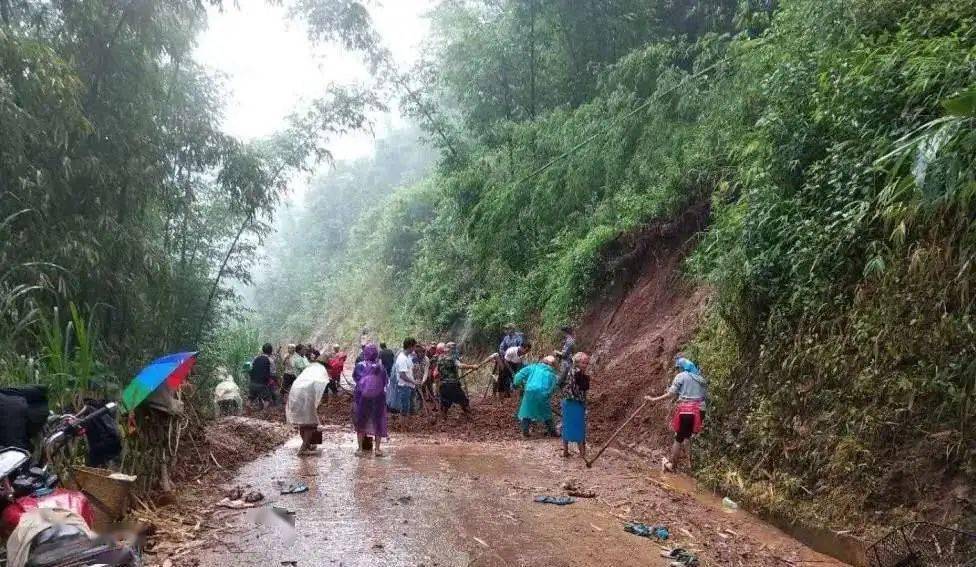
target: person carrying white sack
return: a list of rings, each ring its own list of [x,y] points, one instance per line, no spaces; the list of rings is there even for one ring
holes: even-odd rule
[[[219,366],[214,370],[219,381],[214,390],[214,399],[215,409],[218,417],[228,414],[240,414],[243,409],[243,401],[240,388],[230,373],[223,366]]]
[[[302,444],[298,451],[298,455],[318,454],[318,449],[313,447],[321,442],[321,433],[319,429],[318,407],[328,384],[329,379],[325,366],[319,362],[313,362],[297,377],[290,390],[286,406],[286,419],[289,424],[296,426],[302,439]]]

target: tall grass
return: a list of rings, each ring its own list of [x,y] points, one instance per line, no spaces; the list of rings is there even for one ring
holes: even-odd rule
[[[249,322],[240,322],[219,331],[209,343],[203,345],[198,364],[194,373],[197,377],[195,383],[205,392],[210,392],[217,382],[216,368],[222,366],[233,376],[244,391],[248,386],[246,373],[242,369],[244,364],[252,360],[260,351],[262,343],[258,329]],[[210,401],[205,396],[200,399],[201,404]]]
[[[22,372],[13,378],[29,378],[28,382],[48,385],[49,400],[56,405],[76,403],[78,397],[90,395],[101,397],[111,397],[118,394],[119,386],[116,376],[98,361],[99,355],[95,337],[93,310],[86,314],[72,302],[68,302],[68,318],[64,319],[60,308],[54,306],[50,316],[39,314],[35,339],[40,351],[31,373],[26,375]]]

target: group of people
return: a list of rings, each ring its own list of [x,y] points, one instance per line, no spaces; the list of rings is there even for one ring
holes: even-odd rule
[[[562,438],[563,457],[570,457],[570,444],[576,444],[580,455],[586,458],[587,398],[591,383],[589,354],[577,350],[574,329],[562,327],[562,346],[534,363],[526,359],[532,348],[526,336],[512,325],[507,325],[496,352],[477,365],[463,363],[455,342],[424,345],[409,337],[402,342],[402,349],[396,354],[383,343],[375,344],[367,339],[362,340],[352,373],[352,422],[357,434],[360,454],[370,451],[382,456],[381,442],[388,437],[388,413],[397,413],[405,428],[421,403],[439,404],[439,415],[444,419],[453,405],[460,406],[464,416],[470,420],[470,402],[463,380],[463,371],[476,369],[492,360],[495,364],[493,390],[499,398],[509,398],[514,390],[519,393],[517,422],[523,436],[528,437],[534,426],[542,426],[545,435]],[[347,356],[338,345],[333,345],[331,356],[324,357],[307,345],[290,345],[282,362],[283,370],[280,393],[287,398],[286,415],[289,423],[297,427],[302,438],[300,454],[314,453],[321,438],[317,408],[327,390],[338,394]],[[644,397],[651,403],[671,398],[677,402],[670,422],[675,436],[670,455],[662,464],[665,470],[673,470],[692,439],[702,428],[708,385],[697,366],[682,354],[675,359],[679,372],[666,392],[656,397]],[[265,344],[260,355],[250,364],[251,400],[274,400],[275,361],[271,344]],[[556,393],[560,394],[561,431],[557,431],[552,402]]]
[[[262,348],[262,352],[249,363],[244,364],[244,370],[249,379],[249,387],[248,398],[253,407],[260,408],[270,405],[278,405],[288,394],[298,376],[314,362],[321,364],[326,370],[328,377],[326,390],[338,395],[341,377],[347,356],[338,344],[332,345],[332,353],[324,357],[320,351],[311,345],[295,344],[288,344],[284,355],[274,353],[274,346],[266,342]],[[280,358],[281,371],[280,380],[278,371]]]

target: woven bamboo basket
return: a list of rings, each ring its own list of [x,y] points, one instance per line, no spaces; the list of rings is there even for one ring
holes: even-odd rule
[[[78,465],[71,468],[70,476],[70,484],[90,495],[98,501],[91,503],[95,511],[95,524],[94,528],[98,531],[109,529],[123,518],[129,510],[130,498],[136,477],[113,472],[109,470]]]

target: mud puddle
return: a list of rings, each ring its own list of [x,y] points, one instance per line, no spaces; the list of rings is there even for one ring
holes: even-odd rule
[[[731,518],[752,518],[753,534],[764,540],[788,538],[793,538],[807,546],[813,551],[825,554],[852,565],[867,565],[865,554],[865,541],[844,533],[840,533],[824,528],[815,528],[797,525],[782,518],[757,517],[739,508],[731,510],[723,506],[721,497],[709,490],[700,486],[694,478],[682,475],[651,473],[650,477],[670,489],[687,495],[715,510],[720,510]]]

